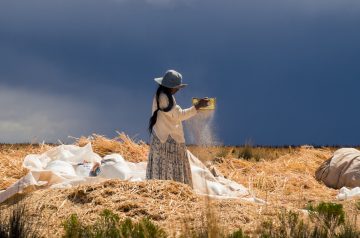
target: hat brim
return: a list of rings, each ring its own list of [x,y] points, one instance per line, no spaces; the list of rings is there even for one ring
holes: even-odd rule
[[[180,85],[174,88],[176,88],[181,89],[186,87],[187,86],[189,85],[187,84],[182,84]]]
[[[160,78],[155,78],[154,81],[161,85],[162,85],[162,82],[163,78],[162,77]]]
[[[181,89],[187,86],[189,84],[181,84],[177,86],[173,87],[169,87],[167,86],[162,84],[163,79],[162,77],[160,78],[155,78],[154,81],[163,86],[170,88],[176,88]]]

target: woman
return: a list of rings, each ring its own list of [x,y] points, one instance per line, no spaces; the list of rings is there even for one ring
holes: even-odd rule
[[[189,119],[196,114],[198,109],[207,106],[208,102],[206,98],[200,100],[196,105],[186,109],[182,109],[177,105],[173,95],[187,84],[182,84],[182,75],[174,70],[168,70],[164,77],[154,79],[159,85],[153,101],[152,112],[152,116],[149,122],[149,131],[151,136],[150,149],[148,160],[146,175],[147,179],[173,180],[187,184],[192,187],[192,181],[190,165],[187,155],[187,149],[185,143],[182,121]]]

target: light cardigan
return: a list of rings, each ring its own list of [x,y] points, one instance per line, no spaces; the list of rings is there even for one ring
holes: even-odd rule
[[[165,143],[168,137],[171,136],[176,142],[181,143],[185,143],[184,133],[182,123],[182,121],[186,120],[190,118],[195,115],[196,115],[197,111],[194,106],[186,109],[182,109],[179,105],[177,105],[174,97],[173,96],[174,104],[172,109],[168,112],[166,112],[159,110],[157,114],[157,119],[156,123],[153,128],[153,131],[162,143]],[[163,92],[159,97],[159,105],[162,110],[167,107],[169,103],[167,96]],[[157,110],[156,95],[153,100],[152,114]]]

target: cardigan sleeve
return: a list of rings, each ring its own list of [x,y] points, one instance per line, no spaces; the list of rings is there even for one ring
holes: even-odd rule
[[[196,115],[197,111],[195,107],[193,106],[189,108],[185,109],[183,109],[178,105],[177,105],[171,110],[173,114],[173,115],[181,121],[187,120]]]
[[[185,109],[183,109],[178,105],[175,102],[175,104],[173,107],[169,112],[165,112],[165,113],[173,118],[174,119],[178,119],[176,120],[182,121],[186,120],[196,115],[197,111],[195,107],[193,106],[189,108]],[[161,94],[159,98],[160,109],[161,108],[165,108],[168,106],[169,102],[167,97],[165,94]]]

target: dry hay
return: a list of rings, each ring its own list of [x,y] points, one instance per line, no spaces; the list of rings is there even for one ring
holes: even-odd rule
[[[307,202],[323,200],[334,200],[338,190],[331,189],[320,183],[315,179],[314,175],[316,170],[324,161],[332,156],[333,151],[330,149],[297,148],[290,153],[272,161],[265,161],[255,162],[236,159],[219,159],[214,161],[217,168],[228,178],[249,187],[251,191],[254,195],[259,196],[271,203],[283,206],[288,206],[296,208],[302,208]]]
[[[294,149],[291,147],[264,147],[256,146],[254,147],[249,145],[241,146],[203,146],[189,145],[188,148],[191,152],[203,162],[212,160],[216,158],[234,159],[235,158],[239,159],[243,157],[247,150],[252,158],[252,159],[257,161],[264,160],[270,161],[279,158],[279,157],[290,153]]]
[[[148,156],[149,146],[142,141],[136,142],[124,133],[117,132],[118,136],[113,139],[109,139],[103,136],[95,134],[89,137],[82,137],[77,140],[77,144],[80,146],[84,146],[88,143],[92,143],[93,151],[101,156],[104,156],[113,153],[118,153],[122,155],[127,161],[133,162],[137,162],[146,161]]]
[[[213,160],[212,162],[219,171],[227,177],[248,187],[254,195],[267,201],[267,205],[259,205],[237,200],[222,200],[210,201],[211,207],[205,198],[194,194],[188,186],[170,181],[154,181],[132,182],[113,180],[94,185],[84,185],[68,189],[41,190],[25,195],[17,196],[22,202],[27,204],[29,211],[43,229],[44,236],[58,237],[62,233],[61,222],[74,212],[87,223],[95,221],[100,212],[105,209],[111,209],[122,217],[128,216],[137,219],[144,216],[149,217],[161,226],[171,235],[188,228],[203,226],[205,213],[210,208],[214,210],[217,218],[222,227],[229,231],[236,229],[240,227],[249,234],[254,234],[259,224],[265,219],[273,219],[281,209],[303,209],[306,203],[313,201],[335,201],[337,190],[330,189],[316,181],[314,177],[315,171],[323,161],[331,157],[333,150],[329,149],[298,148],[289,150],[289,153],[271,161],[262,160],[258,162],[227,158]],[[135,162],[147,160],[148,146],[142,142],[136,143],[124,134],[119,134],[119,138],[113,140],[97,135],[87,138],[82,137],[76,142],[82,146],[91,141],[95,152],[103,156],[112,153],[121,153],[127,160]],[[23,146],[17,151],[11,146],[7,148],[1,148],[1,163],[6,170],[2,171],[2,187],[15,181],[25,173],[21,168],[22,159],[29,153],[40,153],[49,149],[36,146]],[[354,213],[352,201],[342,202],[347,212]],[[15,205],[10,200],[0,205],[0,209],[6,209]]]
[[[8,187],[26,174],[29,171],[21,166],[26,155],[31,154],[35,154],[42,153],[48,150],[52,146],[46,145],[29,144],[25,145],[21,144],[10,145],[2,144],[0,147],[0,190],[6,189]]]
[[[187,229],[203,227],[205,218],[206,211],[211,207],[222,229],[233,230],[241,227],[250,232],[254,226],[256,226],[262,209],[260,205],[252,204],[237,200],[209,201],[203,197],[194,194],[189,186],[179,183],[171,181],[159,181],[155,180],[143,182],[129,182],[117,180],[110,180],[96,185],[83,185],[68,189],[40,190],[34,192],[23,197],[19,197],[21,203],[26,205],[29,216],[33,218],[41,229],[43,236],[50,237],[60,237],[63,231],[61,223],[72,214],[75,213],[87,224],[93,223],[104,209],[110,209],[121,217],[130,217],[136,220],[143,217],[148,217],[166,230],[169,235],[177,234]],[[15,198],[0,205],[0,209],[8,210],[19,203]]]
[[[122,218],[129,217],[136,220],[146,216],[163,228],[172,237],[192,229],[206,228],[208,217],[207,212],[212,214],[210,218],[215,220],[217,227],[228,232],[241,228],[248,234],[256,236],[257,229],[263,221],[272,220],[278,215],[282,208],[277,206],[250,203],[239,200],[210,200],[194,194],[189,186],[177,182],[153,180],[140,182],[131,182],[116,180],[108,180],[108,181],[92,185],[84,185],[67,189],[39,190],[24,196],[19,196],[0,205],[0,210],[8,211],[19,203],[25,204],[30,218],[37,223],[44,237],[59,237],[63,234],[62,222],[72,214],[76,214],[86,224],[93,224],[104,209],[110,209]],[[348,202],[344,204],[347,212],[355,207],[353,203]]]

